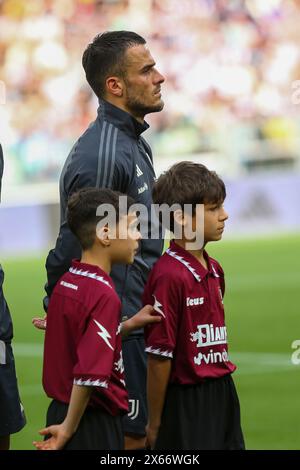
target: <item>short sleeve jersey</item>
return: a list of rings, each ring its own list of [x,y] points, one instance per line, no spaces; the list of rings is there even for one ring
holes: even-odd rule
[[[73,384],[95,387],[88,406],[101,407],[114,416],[128,411],[128,398],[124,378],[124,371],[121,344],[120,312],[121,306],[120,301],[115,291],[112,280],[109,275],[96,266],[73,261],[69,271],[63,275],[56,285],[50,300],[47,318],[47,326],[45,338],[44,354],[43,383],[46,394],[52,398],[65,403],[69,403]]]
[[[143,303],[153,305],[156,312],[162,316],[162,322],[148,326],[145,330],[146,352],[172,359],[172,365],[170,383],[195,384],[209,378],[218,378],[231,373],[237,368],[228,358],[227,333],[224,317],[223,295],[225,290],[224,273],[218,262],[211,258],[204,252],[205,259],[208,266],[208,270],[190,253],[172,241],[169,248],[155,265],[148,279],[143,296]]]

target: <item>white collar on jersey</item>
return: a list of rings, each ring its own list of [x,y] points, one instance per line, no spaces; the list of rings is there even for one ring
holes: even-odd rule
[[[190,264],[190,263],[181,256],[180,256],[175,252],[170,250],[170,248],[169,247],[166,251],[166,253],[170,256],[174,258],[183,264],[193,275],[198,282],[201,282],[201,278],[200,276]]]
[[[174,251],[172,251],[169,247],[166,251],[166,253],[170,256],[174,258],[183,264],[193,275],[198,282],[201,282],[202,278],[184,257],[179,255]],[[214,277],[218,278],[220,277],[215,268],[213,264],[213,263],[210,262],[210,264]]]
[[[105,277],[101,276],[100,276],[95,273],[91,273],[88,271],[84,271],[81,269],[79,270],[75,268],[71,267],[69,268],[69,272],[71,272],[73,274],[84,276],[89,278],[94,279],[103,283],[111,288],[113,288],[112,287],[108,281],[103,278]]]

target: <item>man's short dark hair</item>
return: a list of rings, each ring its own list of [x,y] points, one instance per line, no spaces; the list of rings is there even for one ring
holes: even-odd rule
[[[185,203],[192,205],[192,213],[195,214],[196,204],[222,204],[226,197],[226,189],[224,183],[217,173],[208,169],[204,165],[186,161],[174,165],[168,170],[161,175],[155,183],[153,189],[153,202],[156,204],[166,204],[170,207],[175,204],[179,205],[183,211]],[[174,219],[171,213],[169,230],[174,231]]]
[[[126,206],[127,211],[134,202],[132,198],[119,192],[108,189],[84,188],[70,196],[68,201],[67,220],[70,229],[77,238],[78,239],[83,250],[91,248],[95,240],[97,224],[108,214],[104,213],[103,217],[96,214],[98,207],[104,204],[109,204],[114,208],[116,216],[116,222],[118,223],[120,214],[119,199],[120,196],[126,196]]]
[[[136,33],[128,31],[109,31],[98,35],[93,39],[92,43],[89,44],[84,52],[82,59],[82,64],[85,71],[87,81],[97,96],[100,98],[105,98],[105,82],[108,77],[114,75],[121,77],[126,76],[126,64],[125,55],[128,48],[146,43],[145,39]]]

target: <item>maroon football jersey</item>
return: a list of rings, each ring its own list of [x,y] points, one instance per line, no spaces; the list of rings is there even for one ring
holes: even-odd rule
[[[172,365],[170,383],[195,384],[207,378],[216,378],[232,373],[237,367],[228,360],[227,333],[224,318],[223,296],[225,288],[223,271],[218,262],[211,258],[204,252],[205,259],[208,266],[208,270],[190,253],[172,241],[168,250],[158,261],[150,274],[145,288],[143,300],[144,304],[151,304],[163,320],[159,323],[153,324],[145,328],[146,352],[172,359]]]
[[[89,406],[101,407],[113,415],[128,412],[128,397],[125,384],[121,344],[120,321],[121,304],[114,288],[112,278],[98,267],[73,261],[69,271],[63,275],[56,285],[51,297],[48,310],[44,350],[43,385],[46,393],[49,397],[69,404],[73,383],[94,387]]]

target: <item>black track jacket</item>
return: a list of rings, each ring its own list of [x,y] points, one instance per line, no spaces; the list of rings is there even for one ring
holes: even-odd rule
[[[96,119],[74,145],[64,165],[60,179],[61,225],[55,248],[49,252],[46,263],[48,282],[46,286],[47,295],[50,296],[57,281],[69,268],[73,258],[80,258],[81,252],[79,244],[67,225],[66,216],[67,200],[72,193],[84,187],[110,188],[131,196],[137,203],[141,203],[150,208],[152,201],[151,192],[155,177],[152,161],[151,148],[140,135],[149,127],[147,123],[141,124],[126,112],[101,99]],[[112,270],[111,275],[122,303],[122,311],[123,317],[129,317],[136,313],[142,306],[141,297],[148,274],[154,263],[161,254],[163,245],[162,236],[158,239],[143,239],[140,243],[140,249],[135,258],[134,264],[130,266],[120,265],[115,265]],[[46,310],[48,298],[43,303]]]

